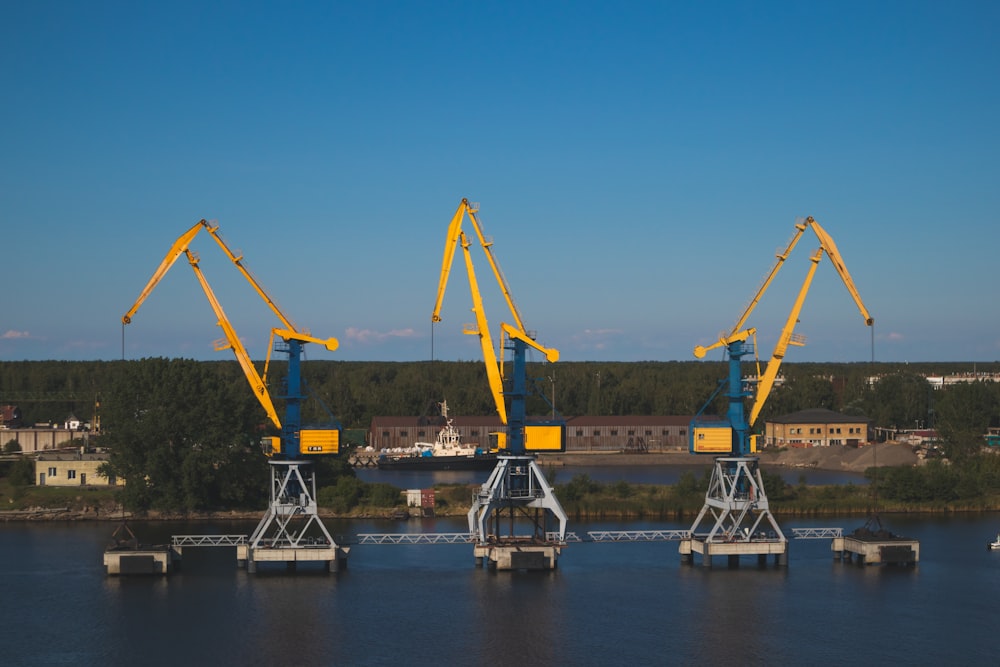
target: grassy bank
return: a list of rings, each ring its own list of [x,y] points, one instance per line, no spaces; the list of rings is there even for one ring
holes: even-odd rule
[[[556,496],[568,515],[575,520],[630,519],[665,520],[693,519],[702,508],[707,480],[693,474],[685,474],[675,485],[633,484],[622,481],[607,483],[596,482],[585,475],[578,475],[566,483],[554,485]],[[1000,511],[1000,495],[992,494],[970,500],[905,502],[873,497],[873,487],[850,484],[825,486],[793,485],[765,480],[772,512],[779,516],[864,515],[876,510],[881,513],[931,513]],[[122,518],[122,510],[112,489],[89,487],[61,487],[15,486],[0,478],[0,520],[53,519],[113,520]],[[320,515],[330,518],[373,518],[398,516],[406,509],[402,489],[388,494],[385,485],[374,486],[374,492],[366,492],[361,481],[355,503],[346,505],[341,496],[320,493]],[[435,513],[439,516],[466,516],[478,485],[448,484],[435,486]],[[146,518],[220,517],[225,518],[259,517],[261,510],[237,508],[198,513],[150,512]]]

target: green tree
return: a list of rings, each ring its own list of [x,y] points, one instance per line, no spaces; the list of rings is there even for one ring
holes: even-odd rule
[[[11,464],[8,470],[8,481],[15,487],[25,487],[34,484],[34,461],[29,458],[20,458]]]
[[[3,454],[12,454],[17,453],[23,451],[18,441],[12,438],[5,443],[3,449]]]
[[[127,365],[104,402],[106,434],[103,443],[111,449],[110,459],[103,472],[124,479],[123,502],[130,509],[193,510],[262,504],[267,486],[267,465],[258,445],[261,432],[263,412],[250,394],[243,378],[237,374],[219,371],[213,365],[186,360],[147,359]]]

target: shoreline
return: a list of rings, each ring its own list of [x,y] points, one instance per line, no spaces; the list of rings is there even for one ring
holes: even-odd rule
[[[802,468],[838,472],[864,473],[870,467],[917,466],[921,461],[908,445],[879,443],[857,449],[840,445],[806,448],[766,449],[756,454],[762,464],[787,468]],[[708,455],[692,454],[683,450],[666,452],[631,453],[621,452],[577,452],[545,453],[538,455],[538,465],[560,467],[585,466],[655,466],[659,465],[710,466],[715,457]]]

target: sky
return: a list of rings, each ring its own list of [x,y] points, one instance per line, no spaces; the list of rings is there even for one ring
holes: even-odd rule
[[[0,360],[232,359],[213,344],[224,333],[183,256],[149,294],[127,328],[120,322],[177,238],[203,218],[212,222],[298,329],[340,341],[335,351],[307,345],[307,358],[355,361],[482,360],[478,340],[461,332],[474,319],[468,279],[460,251],[451,272],[439,323],[431,324],[448,224],[463,198],[479,204],[479,217],[527,328],[565,361],[684,361],[731,330],[803,217],[813,216],[833,238],[875,325],[869,329],[828,258],[821,260],[795,329],[807,342],[788,351],[786,362],[994,361],[1000,359],[1000,310],[997,306],[1000,119],[1000,4],[990,1],[686,2],[490,1],[281,2],[0,0],[0,248],[6,285],[0,297]],[[281,324],[205,233],[190,244],[227,317],[253,359],[266,357],[271,329]],[[762,360],[771,355],[819,242],[808,230],[750,317]],[[493,339],[510,316],[479,247],[471,247]]]

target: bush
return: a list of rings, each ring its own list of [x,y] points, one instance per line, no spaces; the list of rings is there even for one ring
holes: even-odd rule
[[[28,486],[34,484],[34,460],[27,458],[21,458],[10,465],[8,472],[8,479],[11,485],[18,487]]]

